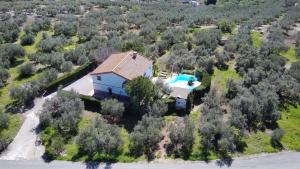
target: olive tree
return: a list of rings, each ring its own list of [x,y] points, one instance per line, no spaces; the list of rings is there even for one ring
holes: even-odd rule
[[[173,152],[177,155],[181,155],[185,156],[189,153],[194,142],[194,135],[193,131],[194,129],[194,125],[190,118],[187,116],[183,118],[185,119],[178,119],[176,120],[170,125],[169,130],[169,135],[172,147],[173,147]]]
[[[97,115],[94,119],[90,125],[80,132],[77,138],[76,137],[76,142],[78,145],[80,150],[81,150],[91,156],[95,153],[107,154],[108,155],[117,154],[121,147],[123,143],[121,138],[120,131],[119,127],[118,126],[109,124],[109,123],[99,115]]]
[[[27,77],[32,75],[34,71],[34,67],[32,63],[28,63],[21,65],[19,69],[19,76],[22,77]]]
[[[130,134],[130,138],[132,142],[132,146],[131,148],[133,152],[137,155],[141,155],[139,154],[144,153],[149,157],[150,157],[154,154],[152,154],[157,147],[157,145],[162,138],[162,135],[161,130],[164,125],[163,119],[145,115],[142,118],[134,128],[133,132]]]
[[[0,133],[1,131],[2,130],[8,127],[9,123],[9,116],[6,114],[2,112],[0,112]]]
[[[3,87],[10,76],[9,72],[7,71],[8,70],[2,67],[0,67],[0,87]]]
[[[143,76],[140,76],[126,83],[125,89],[130,98],[131,102],[136,109],[140,111],[143,109],[146,109],[148,106],[153,104],[159,97],[159,89],[147,78]]]
[[[102,101],[101,102],[101,113],[105,115],[111,116],[113,118],[117,118],[117,119],[122,117],[123,115],[123,111],[124,113],[125,108],[123,103],[118,101],[117,99],[106,99]]]
[[[73,91],[69,92],[58,90],[57,95],[50,99],[47,99],[43,105],[43,109],[42,109],[40,117],[40,121],[42,128],[51,127],[52,127],[65,137],[72,135],[74,135],[77,131],[77,123],[78,123],[80,119],[80,115],[83,111],[84,107],[83,103],[79,97],[78,94]]]

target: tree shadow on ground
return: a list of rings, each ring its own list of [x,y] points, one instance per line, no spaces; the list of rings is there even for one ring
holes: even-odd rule
[[[120,123],[119,124],[125,128],[128,132],[132,132],[135,126],[138,122],[138,121],[142,119],[142,114],[136,113],[134,113],[134,112],[130,110],[126,110],[124,113],[124,114]]]
[[[99,162],[85,162],[86,168],[87,169],[98,169],[101,163]],[[112,169],[112,163],[106,162],[105,164],[104,162],[104,166],[103,169]]]
[[[98,169],[100,164],[100,162],[88,161],[89,162],[85,162],[86,168],[87,169]]]
[[[18,59],[9,67],[13,68],[18,66],[24,63],[26,61],[23,59]]]
[[[233,161],[234,160],[230,157],[223,157],[225,158],[221,158],[221,159],[216,161],[216,164],[220,167],[225,167],[223,166],[230,167],[232,165]]]
[[[271,138],[270,142],[273,148],[280,150],[280,151],[284,149],[284,147],[280,141],[272,140]]]
[[[5,112],[8,113],[12,113],[14,114],[19,113],[23,113],[33,108],[35,104],[34,105],[34,100],[33,100],[29,102],[25,104],[27,105],[25,105],[22,103],[16,100],[10,103],[5,106]]]

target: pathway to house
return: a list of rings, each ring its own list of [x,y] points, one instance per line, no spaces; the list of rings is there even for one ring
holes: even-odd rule
[[[39,114],[42,109],[42,106],[46,99],[48,99],[56,95],[56,92],[46,97],[38,98],[34,99],[35,106],[31,109],[25,112],[24,115],[25,119],[18,133],[12,142],[4,152],[0,156],[0,160],[35,160],[40,159],[44,153],[44,147],[39,143],[39,139],[37,133],[37,128],[39,124]],[[73,89],[79,93],[87,95],[91,95],[93,90],[92,84],[92,80],[90,79],[90,75],[87,75],[79,79],[68,86],[63,90],[69,90]],[[2,165],[0,163],[0,169],[1,169]]]

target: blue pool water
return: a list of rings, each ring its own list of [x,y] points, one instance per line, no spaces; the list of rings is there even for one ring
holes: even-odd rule
[[[174,87],[177,87],[186,88],[190,90],[192,90],[196,87],[194,86],[189,86],[188,83],[191,79],[194,83],[195,82],[199,80],[193,75],[184,74],[180,74],[175,76],[170,79],[169,84]]]

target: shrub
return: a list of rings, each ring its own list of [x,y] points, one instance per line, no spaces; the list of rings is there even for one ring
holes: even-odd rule
[[[282,146],[280,142],[285,133],[286,132],[282,129],[278,128],[274,130],[271,136],[271,139],[273,146],[277,147],[281,147]]]
[[[32,63],[28,63],[21,65],[19,69],[19,76],[22,77],[27,77],[32,75],[34,71],[34,68]]]
[[[122,51],[126,51],[131,50],[138,51],[136,52],[143,53],[145,50],[144,45],[142,43],[134,42],[129,41],[129,42],[124,43],[122,47]]]
[[[59,90],[56,96],[50,99],[47,99],[43,105],[43,108],[40,117],[40,123],[42,128],[52,127],[53,128],[60,133],[63,137],[68,138],[68,136],[73,135],[77,133],[77,123],[78,123],[80,119],[80,115],[83,111],[84,107],[83,103],[79,97],[79,95],[73,91],[69,92],[65,92],[61,90]]]
[[[0,87],[2,87],[6,84],[5,83],[10,76],[8,71],[4,68],[0,67]]]
[[[194,125],[190,118],[187,116],[182,120],[181,118],[180,120],[178,119],[173,123],[170,125],[169,130],[170,131],[169,135],[173,152],[176,154],[174,155],[180,155],[187,156],[190,151],[194,141],[194,137],[193,133]]]
[[[220,29],[222,32],[227,33],[232,33],[232,32],[235,27],[235,23],[230,21],[224,20],[222,20],[217,23],[218,29]]]
[[[123,116],[123,113],[125,109],[124,104],[115,99],[106,99],[101,102],[101,110],[102,114],[110,116],[114,119],[117,118],[117,119]]]
[[[16,44],[8,43],[10,44],[5,44],[0,46],[0,66],[7,68],[8,68],[14,64],[15,64],[16,61],[18,57],[22,57],[25,56],[25,51],[22,47],[22,46]]]
[[[197,79],[201,81],[201,85],[195,88],[194,89],[193,91],[195,99],[198,99],[204,96],[204,94],[210,90],[211,81],[211,77],[206,71],[199,69],[198,68],[195,72],[195,77],[196,75]]]
[[[90,60],[85,56],[80,56],[77,61],[78,66],[79,65],[82,65],[88,62]]]
[[[66,61],[62,63],[60,69],[61,67],[61,71],[64,72],[70,72],[71,71],[73,66],[72,62],[68,61]]]
[[[121,138],[120,131],[119,127],[115,125],[110,124],[99,115],[97,115],[94,119],[92,123],[80,133],[76,140],[76,142],[78,145],[81,151],[87,153],[91,157],[94,153],[107,154],[105,155],[112,154],[117,154],[119,150],[123,143]]]
[[[48,70],[44,71],[40,78],[39,77],[39,82],[41,86],[39,87],[43,88],[48,84],[56,79],[57,79],[58,75],[58,71],[56,69],[52,68],[51,68]]]
[[[21,104],[28,105],[32,103],[34,99],[38,94],[39,93],[40,85],[37,81],[31,81],[31,82],[23,84],[22,86],[18,87],[12,87],[10,91],[10,96],[11,98],[16,100],[20,102]]]
[[[9,119],[8,115],[2,112],[0,112],[0,133],[1,131],[1,130],[7,128],[9,124]]]
[[[140,155],[142,153],[146,153],[146,154],[148,158],[152,156],[154,151],[155,150],[157,145],[162,138],[161,129],[164,125],[163,119],[161,118],[157,118],[149,116],[144,115],[141,121],[140,120],[136,126],[135,126],[133,131],[130,135],[130,137],[132,141],[132,145],[131,149],[136,155]]]
[[[84,104],[85,110],[91,111],[94,112],[101,112],[101,101],[97,99],[96,98],[91,96],[83,95],[80,94],[80,97]]]

